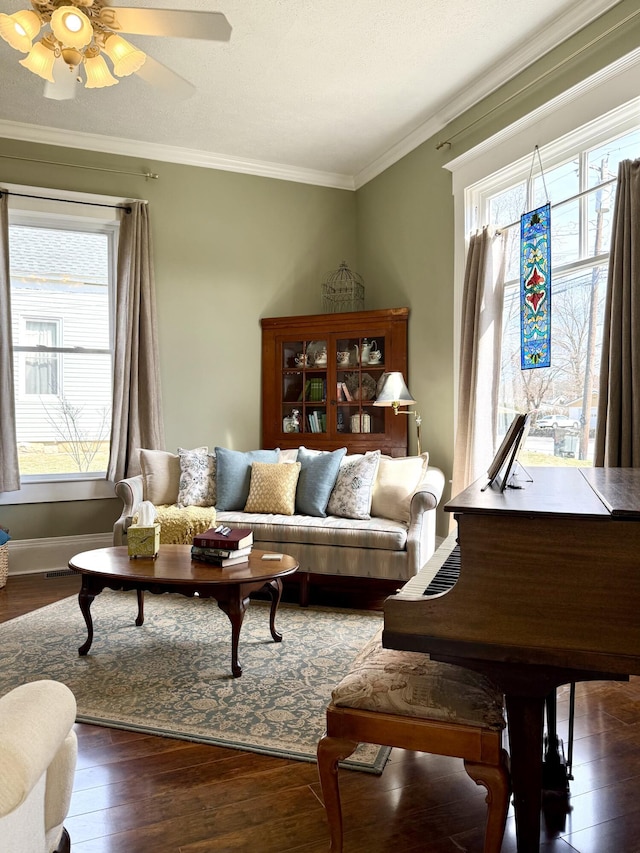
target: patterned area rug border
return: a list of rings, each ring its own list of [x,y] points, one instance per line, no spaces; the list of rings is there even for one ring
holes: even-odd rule
[[[76,695],[80,722],[232,748],[314,763],[317,742],[324,732],[324,712],[332,690],[347,671],[355,655],[382,624],[382,613],[281,604],[275,624],[284,637],[281,643],[271,641],[268,604],[253,600],[247,611],[240,636],[239,657],[244,674],[235,680],[230,673],[231,627],[227,618],[212,601],[173,595],[145,596],[145,622],[140,628],[133,625],[137,610],[135,593],[104,591],[93,602],[94,641],[88,656],[80,658],[77,650],[87,637],[76,595],[0,624],[0,695],[27,681],[48,677],[66,683]],[[363,744],[342,766],[380,775],[390,752],[389,748]]]

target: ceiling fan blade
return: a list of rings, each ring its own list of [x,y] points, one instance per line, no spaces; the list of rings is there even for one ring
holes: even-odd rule
[[[196,90],[192,84],[164,65],[147,54],[145,62],[136,73],[136,74],[146,82],[162,90],[176,99],[185,100],[193,95]]]
[[[144,35],[178,37],[222,41],[229,41],[232,29],[224,14],[217,12],[172,10],[166,9],[128,8],[107,6],[103,11],[104,19],[110,28],[122,33]],[[110,20],[112,12],[115,17],[115,25]]]
[[[45,82],[44,93],[44,97],[56,100],[70,100],[75,98],[77,82],[77,70],[73,71],[67,66],[62,57],[58,57],[54,62],[53,71],[54,83]]]

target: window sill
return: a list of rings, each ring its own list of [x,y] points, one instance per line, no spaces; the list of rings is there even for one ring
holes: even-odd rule
[[[23,483],[21,489],[17,491],[0,493],[0,505],[9,505],[60,502],[111,498],[115,497],[114,484],[110,481],[103,479],[86,479],[84,480],[64,481],[29,483]]]

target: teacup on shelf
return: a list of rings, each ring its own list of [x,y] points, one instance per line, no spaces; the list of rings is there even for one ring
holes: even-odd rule
[[[337,351],[337,361],[338,365],[343,366],[349,365],[350,361],[350,351]]]
[[[296,365],[303,367],[307,365],[308,361],[308,356],[304,353],[299,353],[295,358]]]
[[[381,351],[377,350],[372,350],[369,354],[369,364],[379,364],[382,360],[382,355]]]

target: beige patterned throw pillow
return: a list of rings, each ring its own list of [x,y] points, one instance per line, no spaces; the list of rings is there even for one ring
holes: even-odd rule
[[[253,462],[251,466],[251,477],[249,495],[244,510],[245,512],[268,513],[287,515],[293,515],[295,510],[295,501],[296,489],[301,466],[299,462],[285,464],[273,463]]]

